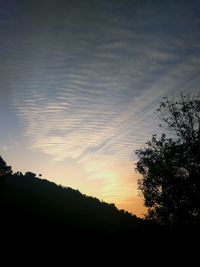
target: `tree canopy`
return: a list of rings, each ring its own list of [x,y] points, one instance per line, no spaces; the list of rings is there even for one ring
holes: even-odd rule
[[[0,188],[5,185],[6,179],[7,176],[11,174],[12,174],[12,169],[9,165],[8,167],[6,163],[1,156],[0,157]]]
[[[162,123],[159,125],[166,131],[159,137],[153,135],[152,139],[146,143],[145,147],[136,151],[139,160],[136,165],[136,170],[143,176],[138,182],[138,187],[144,198],[144,203],[148,210],[146,217],[154,220],[162,224],[170,226],[182,226],[200,224],[200,101],[199,96],[185,96],[181,94],[178,97],[169,98],[164,97],[157,111],[158,116]]]
[[[0,157],[0,177],[5,175],[9,175],[12,174],[12,170],[10,166],[7,166],[6,162],[5,162],[1,156]]]

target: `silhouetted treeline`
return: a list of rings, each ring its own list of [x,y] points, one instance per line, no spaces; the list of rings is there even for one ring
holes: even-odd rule
[[[114,250],[119,252],[129,249],[130,253],[135,253],[134,247],[136,251],[147,252],[162,249],[170,241],[170,249],[175,248],[181,244],[183,246],[190,244],[186,241],[188,236],[197,236],[197,228],[193,232],[183,233],[178,233],[142,219],[122,210],[118,210],[114,204],[109,204],[100,201],[96,198],[83,195],[78,190],[74,190],[68,187],[64,187],[40,178],[37,178],[35,174],[30,172],[23,174],[19,172],[12,174],[12,172],[0,156],[0,180],[3,181],[0,185],[0,208],[1,216],[0,220],[1,240],[3,244],[8,243],[9,249],[20,250],[21,243],[24,250],[27,246],[36,244],[36,248],[52,248],[56,249],[62,245],[63,250],[68,247],[80,250],[87,250],[86,244],[98,254],[104,257],[109,250]],[[38,250],[34,255],[38,254]]]
[[[143,227],[144,229],[146,224],[143,220],[136,217],[125,211],[117,209],[114,204],[109,204],[102,202],[96,198],[87,196],[82,194],[77,190],[62,186],[37,177],[34,173],[28,172],[24,175],[19,172],[14,174],[10,174],[6,176],[6,181],[1,188],[2,221],[1,222],[5,229],[9,227],[10,231],[30,231],[34,232],[40,231],[43,233],[56,233],[60,231],[65,235],[79,235],[102,236],[109,237],[113,236],[124,237],[128,236],[133,229],[136,232]]]

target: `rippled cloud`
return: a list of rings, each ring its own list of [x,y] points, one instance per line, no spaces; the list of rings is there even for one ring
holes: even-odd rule
[[[55,161],[74,160],[83,166],[87,173],[89,179],[103,180],[103,190],[102,195],[105,197],[117,195],[119,200],[120,190],[127,193],[128,187],[136,191],[135,181],[131,182],[130,173],[126,173],[124,166],[135,159],[133,151],[138,148],[157,130],[157,122],[153,113],[162,97],[181,90],[185,92],[197,92],[199,83],[200,51],[200,21],[198,16],[197,1],[191,1],[187,3],[179,1],[168,1],[164,4],[159,1],[152,1],[151,5],[143,1],[95,1],[93,6],[89,0],[84,5],[80,0],[67,6],[61,1],[55,1],[56,5],[45,6],[36,13],[37,7],[29,9],[30,16],[25,16],[25,9],[16,8],[12,16],[5,16],[5,23],[13,27],[13,31],[1,29],[4,64],[1,68],[2,86],[12,92],[12,105],[22,126],[23,135],[26,145],[34,151],[38,151],[52,156]],[[130,177],[123,191],[124,184],[123,175]],[[123,171],[119,170],[122,164]]]

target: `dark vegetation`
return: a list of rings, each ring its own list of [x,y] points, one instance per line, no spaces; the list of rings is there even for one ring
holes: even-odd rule
[[[114,204],[110,204],[100,201],[96,198],[83,195],[79,191],[50,182],[30,172],[23,174],[21,172],[13,173],[11,168],[0,156],[0,218],[1,240],[25,240],[24,244],[34,239],[37,243],[42,240],[54,245],[64,243],[64,247],[75,243],[84,248],[83,244],[88,242],[95,245],[103,243],[104,248],[108,245],[116,248],[119,244],[122,249],[123,244],[130,244],[137,249],[141,247],[143,252],[151,252],[161,250],[165,252],[169,250],[174,251],[178,248],[184,249],[195,244],[192,239],[199,240],[200,213],[200,101],[198,97],[190,98],[182,95],[178,98],[169,100],[165,97],[158,110],[158,113],[164,124],[160,126],[168,131],[169,138],[163,133],[159,139],[155,134],[144,148],[136,152],[139,158],[136,168],[138,172],[142,174],[142,178],[138,182],[140,191],[144,197],[144,203],[148,210],[145,220],[141,219],[123,210],[118,210]],[[170,246],[166,249],[168,242]]]
[[[28,172],[23,175],[21,172],[12,174],[11,167],[8,167],[0,156],[1,204],[1,219],[2,229],[7,229],[11,232],[24,235],[25,233],[32,234],[49,235],[47,234],[55,235],[60,234],[69,238],[73,235],[75,237],[87,236],[87,238],[124,239],[129,238],[129,236],[134,230],[135,234],[142,228],[151,228],[150,223],[148,227],[143,220],[136,217],[123,210],[118,210],[114,204],[109,204],[100,201],[96,198],[87,196],[82,194],[77,190],[62,186],[37,177],[34,173]]]
[[[178,230],[195,229],[199,229],[200,223],[200,101],[199,96],[188,97],[181,95],[170,99],[164,97],[157,111],[158,115],[162,122],[161,126],[169,136],[164,133],[159,137],[153,135],[152,139],[146,143],[146,147],[135,152],[139,158],[137,165],[137,170],[143,177],[139,181],[139,188],[145,200],[145,205],[148,209],[146,219],[156,222],[166,227]]]

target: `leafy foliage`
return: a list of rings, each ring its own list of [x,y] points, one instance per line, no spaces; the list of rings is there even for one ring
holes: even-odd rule
[[[12,170],[10,166],[7,166],[6,162],[5,162],[1,156],[0,157],[0,189],[2,189],[5,185],[7,176],[11,174],[12,174]]]
[[[136,169],[143,177],[138,182],[138,187],[144,198],[145,205],[148,209],[147,218],[155,220],[162,224],[173,226],[183,226],[196,224],[200,223],[200,99],[198,97],[187,97],[182,95],[173,99],[164,98],[158,110],[158,115],[162,122],[160,126],[168,132],[169,138],[163,133],[159,139],[155,134],[150,141],[146,143],[146,147],[136,151],[139,160],[136,165]]]

